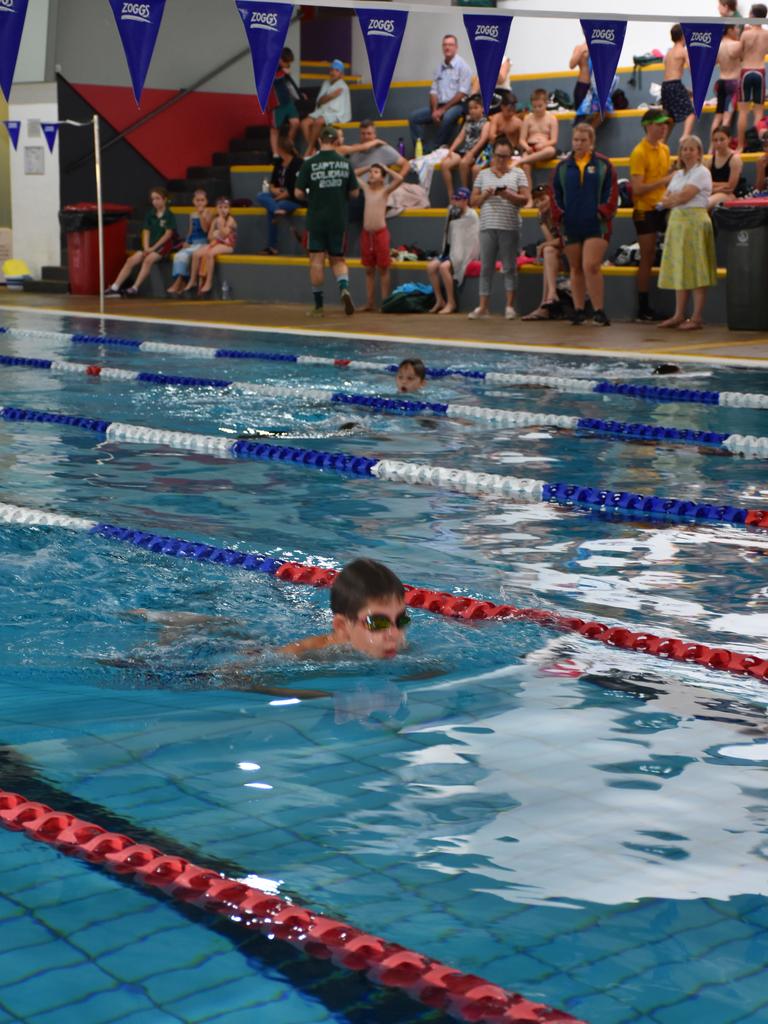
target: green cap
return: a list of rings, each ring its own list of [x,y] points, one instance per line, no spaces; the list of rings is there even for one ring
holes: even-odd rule
[[[661,124],[670,123],[673,121],[672,117],[661,108],[649,108],[642,117],[641,124],[644,126],[650,124]]]

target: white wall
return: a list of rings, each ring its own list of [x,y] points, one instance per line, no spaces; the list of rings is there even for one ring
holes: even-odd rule
[[[9,105],[9,118],[22,121],[22,130],[17,150],[10,153],[12,218],[14,237],[14,256],[27,262],[33,276],[39,277],[42,265],[59,265],[61,261],[60,237],[58,217],[60,198],[60,182],[57,140],[53,155],[49,153],[44,137],[30,138],[28,120],[56,121],[58,117],[55,83],[33,85],[14,84]],[[26,146],[42,146],[44,150],[44,175],[24,175],[24,150]]]
[[[24,83],[41,82],[46,80],[46,63],[48,43],[49,19],[49,0],[29,0],[21,42],[14,74],[14,83]]]
[[[566,70],[573,46],[583,38],[578,19],[516,18],[511,25],[508,48],[514,74],[530,74]],[[434,15],[411,13],[395,72],[395,81],[424,80],[430,78],[440,58],[440,38],[451,31],[458,36],[460,53],[472,64],[471,48],[463,24],[463,11],[449,5],[449,0],[439,0]],[[637,22],[628,24],[620,66],[632,65],[632,56],[657,48],[663,52],[670,45],[669,30],[677,17],[717,17],[716,0],[676,0],[671,10],[663,0],[613,0],[607,19],[634,12],[659,15],[659,22]],[[370,77],[365,49],[358,24],[353,28],[353,70],[369,83]],[[547,0],[500,0],[499,7],[514,12],[515,8],[551,10],[553,5]],[[556,9],[582,14],[593,11],[597,4],[586,4],[581,0],[557,0]],[[465,9],[469,13],[481,13],[480,9]]]
[[[583,38],[578,19],[554,19],[514,18],[510,33],[508,51],[511,57],[513,74],[566,70],[573,47]],[[669,34],[672,24],[681,17],[717,18],[717,6],[715,0],[675,0],[672,8],[662,0],[613,0],[606,18],[620,18],[624,14],[641,11],[645,14],[659,14],[659,22],[629,22],[619,66],[630,66],[634,55],[657,49],[663,52],[671,45]],[[502,0],[499,6],[511,11],[517,8],[550,10],[552,5],[545,0]],[[601,5],[584,4],[583,0],[557,0],[557,10],[590,13]]]

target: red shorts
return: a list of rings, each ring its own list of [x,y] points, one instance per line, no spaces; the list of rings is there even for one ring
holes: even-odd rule
[[[389,231],[386,227],[372,233],[362,228],[360,240],[361,263],[366,268],[373,268],[377,267],[382,270],[388,269],[391,264],[390,246],[391,242]]]

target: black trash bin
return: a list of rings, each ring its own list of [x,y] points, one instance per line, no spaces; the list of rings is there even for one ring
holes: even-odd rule
[[[739,199],[731,203],[725,203],[715,208],[713,218],[716,229],[723,233],[726,244],[726,299],[727,327],[732,330],[768,330],[768,203],[755,200],[752,204]]]

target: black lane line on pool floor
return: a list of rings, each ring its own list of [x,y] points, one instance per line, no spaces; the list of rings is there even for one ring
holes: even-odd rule
[[[186,903],[181,903],[155,887],[143,886],[132,878],[118,873],[107,872],[117,883],[141,892],[171,908],[188,921],[229,938],[235,951],[242,955],[249,969],[278,971],[288,985],[316,1000],[341,1021],[351,1024],[455,1024],[455,1020],[438,1011],[422,1007],[407,995],[374,985],[361,973],[338,968],[330,962],[308,957],[286,943],[270,940],[256,930],[250,932],[234,922]],[[100,825],[108,830],[124,834],[136,841],[160,848],[163,852],[195,863],[202,857],[207,867],[231,877],[242,878],[251,873],[235,862],[209,857],[202,851],[190,848],[153,830],[140,826],[100,805],[78,797],[45,779],[14,747],[0,743],[0,788],[22,793],[27,798]],[[104,873],[103,869],[76,857],[85,869]]]

